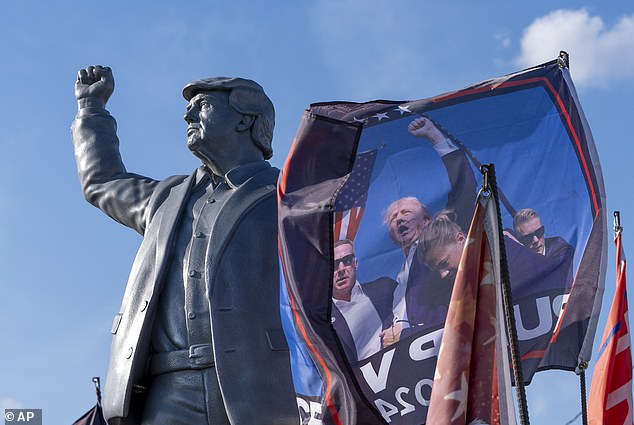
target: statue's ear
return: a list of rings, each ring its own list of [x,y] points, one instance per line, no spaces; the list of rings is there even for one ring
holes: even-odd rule
[[[242,114],[242,116],[235,129],[239,132],[246,131],[250,129],[253,124],[255,120],[256,116],[252,115]]]

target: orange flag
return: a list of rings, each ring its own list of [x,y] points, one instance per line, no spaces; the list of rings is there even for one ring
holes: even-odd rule
[[[618,228],[615,235],[615,241],[617,257],[616,282],[616,289],[611,308],[603,334],[598,360],[594,370],[589,399],[588,410],[589,425],[633,425],[632,404],[632,360],[628,318],[628,307],[626,289],[626,260],[622,245],[621,236],[622,230]]]
[[[499,252],[499,244],[495,245],[497,232],[491,231],[491,239],[486,235],[485,227],[497,229],[497,218],[494,201],[490,198],[480,197],[465,244],[459,268],[455,281],[437,364],[427,419],[427,423],[444,425],[483,424],[507,424],[512,411],[511,424],[515,421],[514,411],[508,405],[507,387],[510,388],[506,352],[505,338],[501,331],[504,321],[500,319],[499,273],[492,261],[492,247],[498,246],[493,252]]]

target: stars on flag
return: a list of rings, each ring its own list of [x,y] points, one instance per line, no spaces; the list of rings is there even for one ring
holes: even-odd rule
[[[460,388],[444,396],[444,400],[455,400],[459,402],[458,406],[457,406],[451,421],[455,420],[462,416],[466,412],[468,393],[468,385],[467,380],[464,373],[461,374]]]
[[[399,105],[395,108],[391,110],[387,110],[383,112],[378,112],[373,115],[371,115],[361,118],[357,117],[353,117],[353,121],[359,123],[366,125],[370,125],[378,123],[384,120],[389,120],[402,117],[404,115],[414,114],[411,109],[411,105],[407,104],[402,104],[404,105]]]
[[[376,118],[379,122],[383,119],[389,119],[389,115],[386,113],[378,113],[372,116],[372,117]]]
[[[400,105],[393,111],[395,111],[399,112],[401,116],[406,113],[410,114],[413,112],[409,109],[410,105]]]

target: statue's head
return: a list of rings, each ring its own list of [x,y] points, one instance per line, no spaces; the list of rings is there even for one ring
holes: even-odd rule
[[[222,77],[213,77],[192,82],[186,85],[183,90],[183,96],[189,102],[201,94],[208,94],[219,101],[227,97],[230,108],[237,113],[251,117],[244,125],[249,125],[250,136],[254,145],[262,151],[264,159],[269,159],[272,155],[272,139],[275,120],[275,113],[273,104],[259,84],[249,79]],[[188,120],[187,113],[184,119]]]

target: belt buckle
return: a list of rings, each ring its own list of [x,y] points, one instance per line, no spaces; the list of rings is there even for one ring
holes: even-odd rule
[[[209,367],[214,365],[214,362],[212,354],[212,346],[209,344],[196,344],[189,347],[189,357],[191,365],[196,368],[204,368]]]

